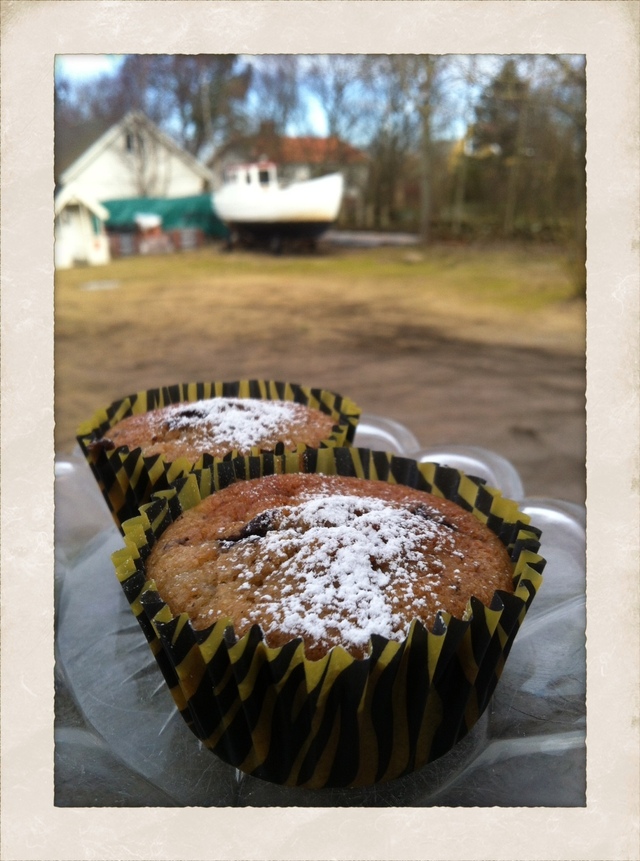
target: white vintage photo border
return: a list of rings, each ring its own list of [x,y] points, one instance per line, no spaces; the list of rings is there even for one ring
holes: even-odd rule
[[[638,460],[639,132],[638,104],[640,4],[598,0],[342,0],[144,0],[43,0],[2,0],[2,100],[2,362],[1,417],[2,469],[2,662],[1,855],[3,859],[263,859],[555,859],[634,859],[638,848],[638,544],[639,479]],[[56,53],[577,53],[587,55],[588,236],[587,367],[588,787],[586,808],[206,809],[140,809],[54,808],[53,803],[53,179],[53,68]],[[38,481],[23,471],[27,463]]]

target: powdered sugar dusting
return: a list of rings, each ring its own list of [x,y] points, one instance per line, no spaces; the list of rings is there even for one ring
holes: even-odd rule
[[[439,579],[442,565],[436,554],[453,545],[450,527],[405,506],[395,506],[377,498],[341,495],[330,497],[312,497],[295,506],[277,513],[276,528],[262,536],[247,539],[253,563],[251,569],[239,567],[239,580],[245,579],[256,592],[250,620],[261,622],[267,638],[270,629],[282,631],[294,636],[308,636],[317,641],[329,641],[337,635],[345,646],[366,647],[372,632],[395,640],[406,636],[406,619],[395,608],[400,604],[412,603],[419,616],[430,582]],[[280,564],[276,576],[262,578],[262,553],[272,567],[274,556]],[[423,598],[413,594],[416,574],[421,579]],[[283,578],[290,584],[279,588]]]
[[[172,409],[168,419],[168,426],[171,431],[191,430],[197,421],[204,433],[209,433],[215,441],[224,440],[230,447],[245,450],[262,444],[265,440],[278,439],[286,430],[294,418],[304,411],[301,406],[292,402],[236,398],[223,398],[219,397],[179,405]]]

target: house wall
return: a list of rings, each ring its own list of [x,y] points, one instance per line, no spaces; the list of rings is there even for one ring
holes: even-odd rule
[[[98,221],[86,207],[77,203],[68,204],[55,219],[55,265],[57,269],[70,268],[76,265],[103,265],[110,260],[109,246],[103,223]]]
[[[194,195],[203,192],[203,179],[180,158],[151,136],[140,132],[133,134],[124,132],[117,137],[78,174],[73,179],[74,187],[100,201],[142,196],[177,197]]]

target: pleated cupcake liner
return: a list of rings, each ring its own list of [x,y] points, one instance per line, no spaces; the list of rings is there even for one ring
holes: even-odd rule
[[[320,444],[320,448],[349,446],[353,442],[361,411],[353,401],[337,393],[322,389],[303,386],[296,383],[252,379],[228,382],[196,382],[151,389],[126,396],[99,410],[78,428],[76,437],[120,532],[124,521],[137,515],[140,506],[149,501],[154,492],[166,488],[177,479],[196,469],[208,468],[215,459],[205,452],[195,461],[183,457],[173,461],[163,455],[145,456],[140,448],[131,449],[125,446],[109,449],[100,445],[100,441],[116,423],[131,415],[139,414],[172,404],[219,397],[288,401],[311,407],[331,416],[335,422],[331,434]],[[283,443],[274,445],[274,452],[281,453],[285,450]],[[230,451],[224,458],[229,460],[238,455],[238,451]],[[254,447],[249,454],[261,455],[260,447]],[[295,451],[300,452],[307,446],[299,445]]]
[[[142,508],[139,516],[124,524],[125,547],[112,556],[117,575],[158,662],[179,711],[194,734],[221,759],[244,772],[274,783],[308,788],[365,786],[401,777],[444,755],[471,730],[489,703],[519,629],[542,582],[545,559],[538,554],[541,534],[515,504],[479,479],[435,463],[420,463],[388,453],[342,447],[290,453],[234,458],[184,476]],[[232,619],[221,619],[205,630],[196,630],[185,613],[175,617],[145,572],[145,561],[158,537],[181,513],[231,483],[276,473],[314,472],[353,476],[407,485],[452,500],[489,526],[507,547],[514,565],[514,592],[496,591],[489,606],[472,597],[462,620],[440,612],[431,631],[414,619],[403,642],[372,635],[370,655],[357,660],[338,645],[317,661],[307,659],[302,639],[296,638],[279,648],[269,648],[258,624],[240,639],[234,633]]]

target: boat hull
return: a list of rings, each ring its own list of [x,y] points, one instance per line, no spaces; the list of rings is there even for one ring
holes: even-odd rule
[[[217,214],[239,240],[259,243],[297,239],[315,240],[334,223],[338,215],[343,193],[343,179],[341,174],[337,173],[283,187],[273,185],[264,188],[256,184],[224,186],[213,198],[214,208]]]
[[[229,229],[242,241],[250,243],[268,243],[277,238],[284,240],[316,240],[330,227],[333,222],[325,221],[301,221],[257,222],[228,222]]]

